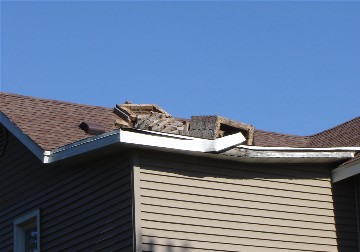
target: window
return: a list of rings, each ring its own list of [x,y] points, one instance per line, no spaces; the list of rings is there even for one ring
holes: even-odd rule
[[[24,215],[14,220],[14,252],[40,252],[40,210],[35,210]]]

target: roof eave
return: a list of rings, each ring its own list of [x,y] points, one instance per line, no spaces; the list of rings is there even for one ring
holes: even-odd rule
[[[222,159],[231,159],[243,162],[285,163],[330,163],[352,158],[356,152],[351,148],[317,148],[306,149],[285,147],[281,148],[249,146],[240,145],[246,139],[239,133],[214,140],[211,140],[172,134],[144,130],[132,129],[120,129],[97,136],[94,136],[54,150],[50,152],[44,159],[45,163],[50,163],[115,144],[122,147],[158,150],[175,153],[187,153]],[[235,149],[242,149],[242,154],[232,154]]]
[[[37,157],[43,162],[44,162],[44,158],[48,153],[49,152],[44,150],[37,144],[27,135],[18,127],[17,127],[15,123],[10,120],[4,113],[0,112],[0,123],[2,124],[21,142]]]
[[[44,163],[51,163],[102,148],[116,144],[130,148],[134,147],[139,148],[153,149],[178,153],[189,153],[210,156],[214,158],[225,159],[231,159],[243,162],[284,163],[329,163],[348,159],[353,157],[356,151],[360,150],[360,148],[352,147],[328,148],[302,148],[280,147],[264,147],[241,145],[246,140],[241,133],[235,134],[212,140],[158,132],[135,129],[119,129],[99,135],[90,137],[58,148],[50,151],[44,150],[11,121],[4,113],[0,112],[0,122],[32,152],[36,156]],[[238,151],[234,153],[235,150],[240,150],[240,155]]]

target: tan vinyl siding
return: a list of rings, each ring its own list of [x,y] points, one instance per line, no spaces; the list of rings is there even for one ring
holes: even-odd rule
[[[336,190],[337,195],[333,196],[329,168],[316,165],[249,165],[227,161],[221,161],[173,155],[163,155],[153,152],[143,152],[140,156],[141,230],[143,251],[293,251],[357,251],[356,226],[354,220],[353,195],[348,190]],[[338,217],[334,216],[334,198],[337,202],[336,210]],[[341,247],[337,240],[341,235]]]
[[[15,138],[9,134],[8,145],[4,154],[0,159],[1,174],[0,179],[1,206],[0,213],[0,251],[13,251],[13,220],[18,217],[34,209],[40,209],[41,241],[41,251],[94,251],[98,250],[109,251],[117,249],[124,251],[132,251],[132,220],[131,166],[128,154],[119,154],[115,156],[109,156],[99,159],[75,164],[65,163],[60,163],[52,165],[44,165],[34,156]]]

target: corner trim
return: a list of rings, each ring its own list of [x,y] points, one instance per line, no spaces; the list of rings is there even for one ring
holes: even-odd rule
[[[141,204],[140,181],[140,167],[139,154],[138,150],[134,150],[132,153],[132,169],[131,174],[132,174],[131,178],[132,188],[132,211],[133,233],[133,251],[136,252],[141,252],[142,250],[142,232],[141,219],[142,221],[141,214]]]

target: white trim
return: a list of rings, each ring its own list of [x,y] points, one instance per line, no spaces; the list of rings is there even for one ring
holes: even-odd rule
[[[333,183],[337,182],[355,175],[360,174],[360,161],[356,161],[358,162],[350,163],[348,164],[337,168],[333,170],[332,171],[332,179]]]
[[[134,150],[132,153],[132,169],[131,173],[132,177],[132,209],[133,231],[133,251],[136,252],[141,252],[142,250],[142,224],[141,226],[142,218],[141,203],[140,180],[140,169],[139,154],[138,150]]]
[[[130,130],[120,129],[97,136],[91,137],[59,148],[47,153],[44,158],[44,163],[50,163],[73,156],[117,143],[138,145],[151,147],[171,149],[183,151],[204,152],[218,152],[231,147],[238,145],[246,140],[244,136],[240,133],[231,135],[215,140],[211,140],[182,136],[171,134],[139,130]]]
[[[354,157],[354,152],[350,151],[333,151],[335,150],[329,151],[284,151],[266,151],[250,150],[246,150],[246,154],[244,156],[243,154],[244,157],[253,158],[302,158],[300,159],[309,158],[319,158],[324,159],[328,158],[347,159]],[[238,157],[242,157],[242,155],[238,155],[240,156]],[[231,153],[228,154],[231,155]]]
[[[246,140],[244,136],[240,133],[235,134],[214,140],[203,139],[199,138],[181,138],[173,137],[177,135],[144,134],[140,132],[134,131],[128,131],[120,130],[120,142],[125,143],[148,146],[173,149],[185,151],[206,152],[218,152],[231,147],[238,145]]]
[[[30,151],[42,161],[44,162],[44,159],[45,151],[38,145],[28,136],[9,119],[4,113],[0,112],[0,123],[4,125],[7,129],[26,146]]]
[[[199,139],[199,138],[188,136],[176,134],[160,132],[156,131],[152,131],[140,129],[130,129],[133,131],[142,132],[154,135],[159,135],[166,136],[178,139],[188,139],[192,140],[195,139]],[[127,129],[122,129],[125,130]]]
[[[50,163],[77,155],[84,153],[104,147],[117,143],[119,143],[119,129],[114,131],[110,132],[97,136],[92,137],[61,147],[49,152],[47,152],[43,159],[45,163]]]
[[[25,230],[34,226],[36,226],[37,230],[37,252],[40,252],[40,210],[36,209],[20,217],[15,219],[13,223],[14,230],[14,252],[24,252],[25,250],[24,246],[25,238]],[[33,219],[35,219],[35,223],[34,221]]]
[[[253,146],[243,145],[239,145],[235,147],[246,149],[256,150],[269,151],[360,151],[360,147],[330,147],[314,148],[310,148],[306,147],[302,148],[296,147],[271,147]]]

